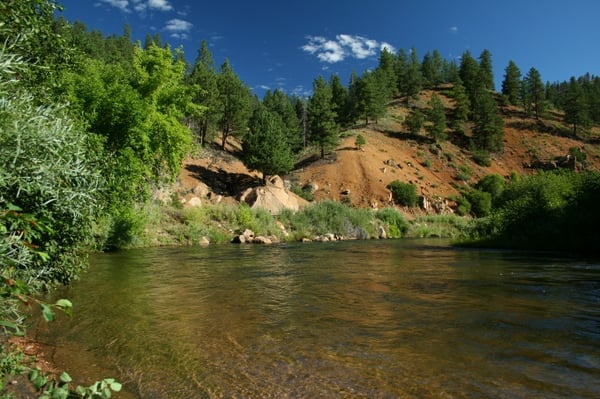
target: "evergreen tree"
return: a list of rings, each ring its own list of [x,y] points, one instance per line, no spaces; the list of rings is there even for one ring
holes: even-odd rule
[[[380,53],[378,66],[376,69],[376,75],[379,79],[379,84],[384,93],[384,97],[389,101],[396,95],[398,82],[397,81],[397,77],[395,69],[395,65],[396,61],[394,55],[385,47]]]
[[[409,60],[405,70],[403,77],[402,87],[404,91],[400,93],[405,96],[407,105],[409,104],[411,99],[417,98],[422,88],[422,80],[421,65],[415,48],[411,48]]]
[[[482,89],[482,93],[478,96],[479,101],[475,110],[475,125],[473,131],[473,138],[476,146],[479,149],[491,152],[498,152],[503,150],[503,139],[504,135],[503,128],[503,121],[498,111],[498,107],[491,93]]]
[[[472,106],[472,107],[476,107],[478,100],[478,96],[482,91],[483,85],[481,79],[480,67],[476,60],[472,56],[468,50],[462,54],[459,70],[459,75],[463,83]]]
[[[514,61],[510,60],[505,70],[504,79],[502,83],[502,94],[507,98],[509,103],[513,105],[517,105],[519,100],[519,96],[521,77],[521,73]]]
[[[464,125],[468,120],[471,107],[470,101],[465,88],[459,76],[457,76],[453,87],[452,96],[455,103],[453,113],[453,126],[457,133],[464,133]]]
[[[352,114],[352,106],[348,89],[342,84],[338,75],[332,74],[329,81],[332,93],[332,110],[337,113],[336,122],[340,127],[348,127],[354,122]]]
[[[423,86],[427,88],[434,88],[440,85],[444,80],[444,61],[441,56],[438,50],[434,50],[433,53],[426,53],[422,61],[421,67],[423,78]]]
[[[431,108],[427,111],[428,120],[431,124],[426,127],[428,132],[435,142],[439,142],[446,139],[446,135],[445,131],[447,126],[446,123],[446,118],[444,105],[438,95],[434,93],[431,98],[428,104]]]
[[[249,132],[245,135],[242,147],[242,159],[244,163],[249,169],[260,171],[263,175],[263,185],[266,181],[266,177],[270,175],[283,174],[288,173],[293,167],[294,161],[285,124],[281,118],[277,113],[269,111],[265,106],[259,104],[255,110],[249,122]]]
[[[339,140],[338,125],[335,123],[336,115],[332,108],[332,95],[330,87],[323,77],[319,76],[313,83],[313,94],[310,99],[308,105],[308,115],[310,135],[311,141],[319,147],[321,159],[325,157],[325,152],[331,150],[338,144]]]
[[[384,115],[386,101],[385,92],[381,87],[382,84],[381,71],[377,70],[374,72],[365,71],[359,80],[355,83],[355,106],[357,113],[365,122],[365,126],[368,125],[370,119],[377,121],[377,119]]]
[[[219,102],[218,104],[219,92],[216,71],[213,58],[207,43],[203,39],[190,75],[188,81],[193,87],[193,99],[194,103],[205,108],[205,111],[201,117],[192,119],[190,123],[192,130],[196,132],[200,144],[204,147],[207,143],[213,139],[216,129],[218,118]]]
[[[495,86],[493,73],[492,56],[490,50],[484,49],[480,55],[479,60],[480,60],[479,67],[480,78],[482,87],[487,90],[495,91]]]
[[[579,82],[573,77],[572,77],[569,82],[568,90],[565,97],[564,108],[565,115],[564,116],[564,122],[572,125],[573,129],[573,136],[577,136],[578,129],[587,128],[591,125],[591,121],[589,117],[588,108],[586,101],[585,94]]]
[[[270,90],[266,92],[262,102],[267,110],[278,115],[281,119],[284,125],[284,130],[287,141],[290,147],[294,152],[299,151],[302,147],[302,141],[300,121],[298,118],[294,105],[291,100],[283,91],[277,89],[272,92]]]
[[[408,58],[406,53],[404,49],[399,49],[396,58],[394,66],[396,76],[397,86],[397,91],[400,95],[404,95],[406,91],[404,87],[405,85],[408,62]]]
[[[226,60],[222,65],[217,76],[217,83],[219,94],[218,100],[219,108],[219,114],[218,125],[221,131],[221,149],[224,150],[228,139],[230,135],[241,136],[245,133],[248,121],[251,111],[251,96],[249,90],[234,72],[228,60]]]
[[[533,110],[536,119],[539,119],[544,109],[545,92],[545,88],[538,70],[532,67],[528,72],[524,80],[525,97],[528,104],[525,108],[528,110]]]
[[[425,118],[422,112],[418,109],[415,109],[409,113],[404,122],[404,126],[410,134],[416,135],[420,135],[421,130],[424,124]]]

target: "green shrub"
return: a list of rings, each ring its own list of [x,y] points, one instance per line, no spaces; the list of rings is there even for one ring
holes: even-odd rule
[[[479,190],[490,194],[493,202],[500,197],[505,187],[504,179],[500,175],[496,174],[490,174],[483,177],[475,186]]]
[[[414,207],[417,205],[418,201],[417,189],[415,185],[411,183],[405,183],[395,180],[388,185],[388,187],[391,191],[394,199],[397,203],[403,206]]]
[[[491,160],[489,152],[483,150],[472,151],[472,157],[474,162],[479,165],[485,167],[490,167],[492,164],[492,160]]]
[[[473,189],[468,191],[465,195],[468,201],[471,205],[471,212],[474,216],[478,217],[482,217],[486,216],[490,213],[492,206],[492,197],[490,193],[482,191],[475,189]]]
[[[395,209],[387,207],[377,211],[376,210],[375,217],[385,223],[387,227],[387,231],[388,237],[392,238],[396,238],[400,237],[408,232],[409,225],[402,214]]]

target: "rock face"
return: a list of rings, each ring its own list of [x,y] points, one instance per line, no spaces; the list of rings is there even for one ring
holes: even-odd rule
[[[289,209],[293,211],[297,211],[304,206],[308,204],[308,202],[295,194],[287,190],[283,181],[279,176],[272,176],[267,182],[266,186],[247,189],[241,196],[239,200],[247,203],[252,208],[261,208],[265,209],[274,215],[279,215],[283,209]]]

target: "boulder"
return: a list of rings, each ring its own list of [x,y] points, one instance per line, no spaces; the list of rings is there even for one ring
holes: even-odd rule
[[[204,236],[199,239],[198,244],[204,246],[209,245],[210,243],[209,239],[205,236]]]
[[[290,191],[285,189],[283,180],[276,175],[268,180],[266,186],[257,187],[244,191],[239,200],[245,202],[252,208],[261,208],[265,209],[274,215],[279,215],[283,209],[289,209],[293,211],[297,211],[302,207],[308,204],[308,202]]]
[[[253,239],[252,243],[261,244],[271,244],[273,243],[271,239],[267,237],[263,236],[257,236]]]
[[[232,243],[237,243],[241,244],[246,243],[246,237],[245,239],[244,235],[237,235],[232,239]]]
[[[192,190],[192,193],[196,196],[200,198],[204,198],[208,196],[211,191],[211,189],[205,184],[201,182],[202,183],[197,184]]]
[[[378,237],[381,239],[387,239],[387,234],[384,227],[383,226],[379,226],[378,231]]]

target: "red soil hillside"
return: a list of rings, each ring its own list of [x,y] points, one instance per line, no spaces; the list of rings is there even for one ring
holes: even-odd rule
[[[415,137],[405,133],[402,123],[408,111],[402,104],[395,102],[390,105],[387,115],[377,123],[344,132],[340,145],[323,160],[314,155],[308,156],[299,163],[300,167],[283,178],[301,186],[309,184],[316,188],[314,195],[315,200],[331,199],[362,207],[379,207],[391,205],[390,191],[385,187],[394,180],[413,183],[418,187],[419,194],[431,199],[445,199],[458,193],[456,186],[475,182],[485,175],[492,173],[508,176],[513,172],[521,174],[535,172],[528,165],[548,164],[556,158],[566,156],[572,146],[581,149],[587,156],[587,169],[600,170],[600,147],[596,138],[600,136],[600,132],[595,130],[592,137],[581,140],[563,136],[569,133],[568,128],[562,125],[558,114],[541,121],[525,116],[516,108],[508,107],[503,109],[504,123],[504,149],[502,153],[492,155],[492,165],[488,167],[479,166],[473,160],[470,152],[454,144],[455,138],[449,130],[449,140],[437,145],[431,142],[425,134]],[[234,197],[249,186],[259,184],[260,174],[248,171],[236,158],[229,155],[223,157],[212,151],[202,159],[189,159],[182,171],[181,180],[184,190],[191,190],[201,179],[215,192]],[[360,151],[354,146],[356,134],[362,134],[367,141]],[[418,106],[424,107],[432,93],[428,91],[422,93]],[[452,100],[439,92],[449,115],[452,107]]]

